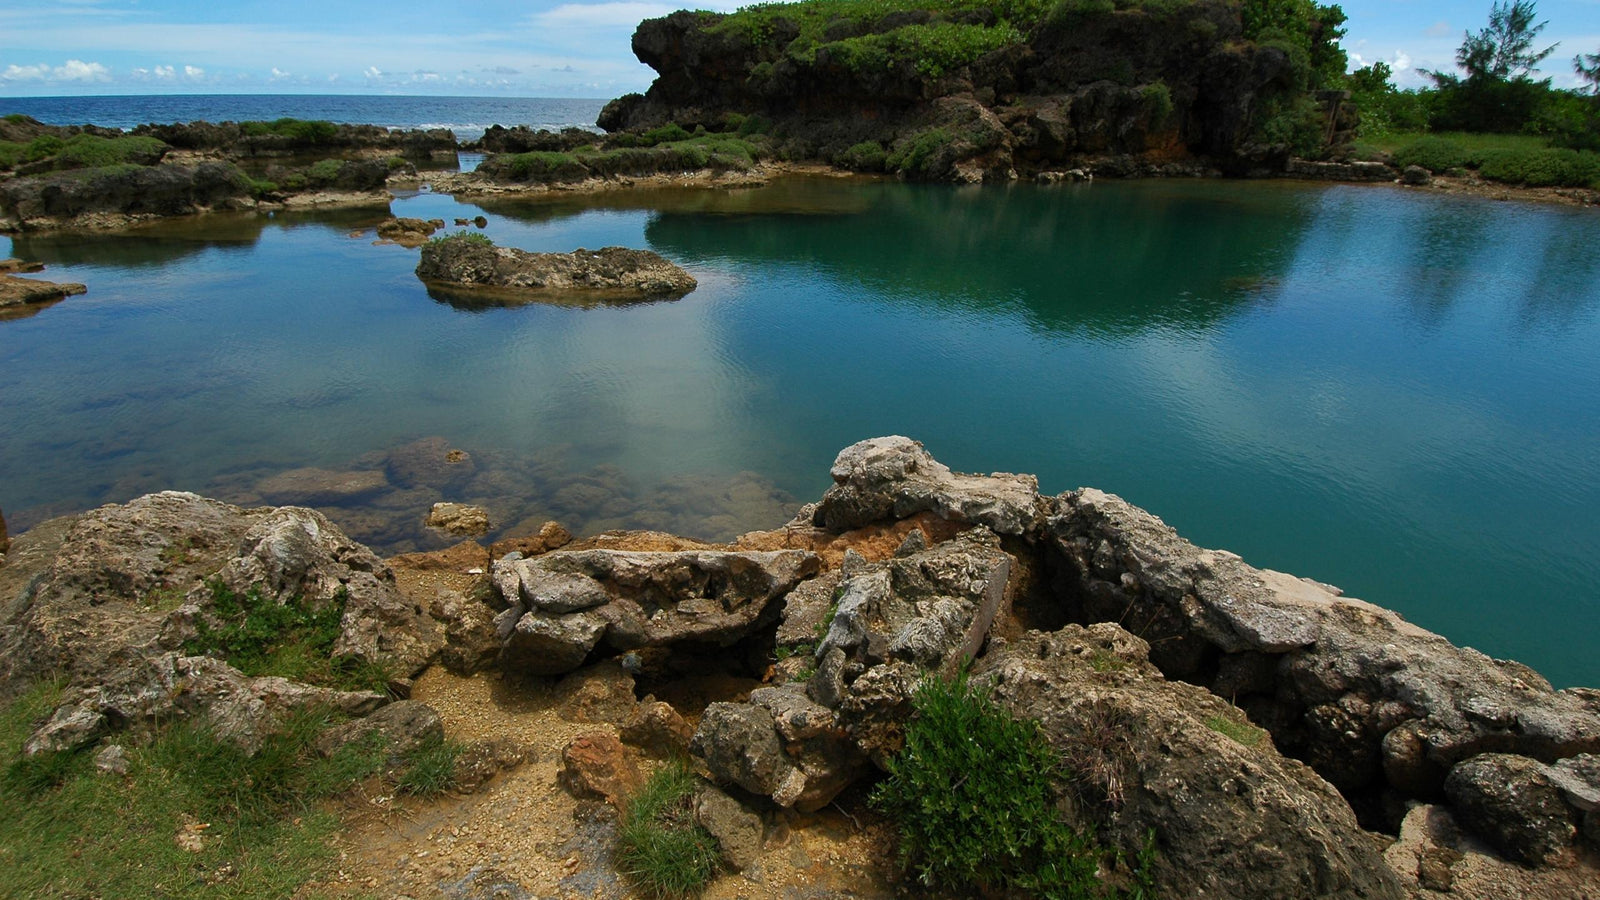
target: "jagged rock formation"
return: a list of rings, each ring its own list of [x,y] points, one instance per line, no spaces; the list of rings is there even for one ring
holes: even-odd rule
[[[184,215],[204,209],[243,207],[250,201],[251,185],[239,170],[227,163],[205,162],[195,166],[119,166],[28,177],[18,177],[0,182],[0,230],[46,227],[66,223],[96,214],[112,214],[124,217],[150,217]]]
[[[527,295],[527,299],[577,294],[619,298],[676,298],[693,290],[697,283],[687,272],[653,252],[620,247],[609,247],[594,251],[581,248],[570,253],[531,253],[513,248],[498,248],[487,240],[470,236],[452,237],[425,244],[415,273],[426,282],[451,288],[500,289],[499,297],[511,293]]]
[[[685,11],[642,22],[631,42],[636,56],[659,73],[648,93],[615,99],[598,120],[607,131],[648,129],[672,122],[715,129],[731,116],[765,116],[788,140],[789,156],[821,158],[856,168],[895,170],[922,179],[974,181],[1078,165],[1097,156],[1134,155],[1156,165],[1195,157],[1234,172],[1266,161],[1281,169],[1294,141],[1317,141],[1317,111],[1305,88],[1331,46],[1331,27],[1314,15],[1307,26],[1310,50],[1247,34],[1240,5],[1222,0],[1161,4],[1064,1],[1034,17],[1022,6],[960,4],[812,21],[824,13],[798,6],[730,16]]]

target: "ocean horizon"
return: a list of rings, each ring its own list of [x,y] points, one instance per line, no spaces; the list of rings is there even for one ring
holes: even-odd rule
[[[595,120],[608,99],[584,98],[445,97],[435,96],[306,94],[185,94],[167,95],[0,97],[0,115],[24,114],[51,125],[93,125],[128,130],[147,123],[164,124],[195,121],[269,121],[284,117],[325,120],[350,124],[371,124],[396,129],[451,129],[461,141],[475,140],[492,124],[554,130],[570,127],[595,129]]]

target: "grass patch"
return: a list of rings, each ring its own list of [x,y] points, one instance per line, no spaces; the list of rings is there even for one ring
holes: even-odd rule
[[[51,135],[40,136],[27,143],[0,142],[0,168],[11,168],[23,164],[50,161],[48,168],[59,170],[100,168],[121,165],[152,165],[159,161],[169,147],[156,138],[130,136],[111,138],[79,133],[65,139]]]
[[[450,242],[480,244],[489,247],[495,246],[493,240],[486,235],[478,232],[461,231],[430,238],[427,243],[431,245],[440,245]]]
[[[691,803],[698,780],[682,760],[676,760],[657,770],[630,800],[624,813],[618,839],[618,867],[645,895],[656,898],[683,898],[698,895],[717,873],[718,850],[715,838],[694,821]]]
[[[278,136],[288,138],[297,143],[315,145],[331,143],[338,133],[338,127],[334,122],[323,120],[302,120],[286,117],[269,122],[265,121],[248,121],[240,123],[241,132],[245,135],[253,137],[266,136]]]
[[[1364,149],[1393,153],[1409,145],[1425,139],[1447,141],[1470,153],[1494,149],[1538,150],[1549,146],[1548,140],[1542,136],[1526,134],[1501,134],[1462,132],[1419,132],[1413,131],[1388,133],[1364,137],[1360,145]]]
[[[212,601],[209,610],[196,619],[196,636],[184,644],[184,651],[192,655],[207,655],[222,659],[249,676],[276,675],[303,683],[348,689],[385,690],[388,674],[376,663],[349,659],[334,659],[331,651],[339,635],[348,596],[342,587],[333,600],[319,607],[296,595],[282,603],[264,595],[256,585],[241,595],[216,579],[209,583]]]
[[[403,769],[396,782],[397,791],[411,795],[426,797],[435,796],[447,790],[454,781],[457,762],[463,748],[458,742],[437,738],[431,738],[405,756]]]
[[[1227,737],[1240,745],[1252,748],[1258,746],[1266,735],[1265,730],[1245,722],[1218,715],[1205,718],[1204,724],[1212,730]]]
[[[0,710],[0,801],[6,809],[6,827],[0,830],[0,896],[42,898],[123,897],[201,898],[205,897],[262,898],[290,896],[334,858],[327,841],[339,825],[333,816],[314,809],[314,800],[343,791],[381,766],[382,750],[358,746],[324,761],[310,748],[316,734],[332,720],[325,714],[309,712],[290,718],[254,757],[216,739],[205,727],[186,722],[168,729],[145,746],[129,747],[127,777],[95,773],[87,751],[23,761],[19,748],[29,732],[60,700],[59,685],[41,685]]]
[[[1102,884],[1095,873],[1105,851],[1097,845],[1092,832],[1071,827],[1057,812],[1056,791],[1065,774],[1059,759],[1034,722],[1018,720],[970,684],[965,672],[952,681],[928,676],[918,688],[903,750],[889,762],[886,779],[873,791],[872,802],[899,825],[901,860],[923,885],[966,893],[1004,896],[1019,892],[1052,898],[1141,897],[1150,889],[1149,861],[1143,854],[1132,892]]]

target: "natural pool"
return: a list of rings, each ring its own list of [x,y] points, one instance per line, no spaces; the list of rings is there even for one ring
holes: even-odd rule
[[[47,262],[47,279],[86,282],[91,292],[0,327],[0,505],[15,532],[50,516],[165,488],[184,488],[240,502],[283,501],[261,484],[291,468],[381,471],[394,448],[431,435],[472,454],[471,471],[441,487],[388,484],[324,508],[355,536],[386,552],[442,545],[419,524],[434,499],[483,501],[505,531],[556,518],[575,530],[647,526],[716,538],[775,525],[828,486],[827,467],[840,447],[870,435],[907,433],[955,469],[1037,472],[1047,492],[1093,484],[1152,510],[1200,545],[1231,549],[1253,563],[1332,583],[1492,655],[1525,660],[1559,684],[1600,684],[1600,217],[1588,211],[1417,194],[1384,187],[1169,181],[967,189],[823,179],[782,181],[762,190],[617,194],[564,201],[463,203],[431,193],[396,200],[394,214],[450,219],[487,214],[495,241],[532,250],[645,245],[691,269],[701,286],[681,301],[625,306],[461,309],[433,299],[411,273],[417,251],[371,244],[380,211],[209,217],[117,235],[0,238],[0,251]]]

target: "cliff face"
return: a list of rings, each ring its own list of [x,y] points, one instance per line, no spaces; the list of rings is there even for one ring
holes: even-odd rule
[[[1133,154],[1155,163],[1195,159],[1235,170],[1285,158],[1321,133],[1320,111],[1308,92],[1310,74],[1303,49],[1281,39],[1249,41],[1240,5],[1223,0],[1136,5],[1121,9],[1082,0],[1065,0],[1021,29],[986,7],[942,13],[915,10],[821,22],[805,20],[807,3],[796,5],[795,19],[770,6],[760,20],[683,11],[641,23],[631,43],[637,57],[660,74],[646,94],[622,97],[607,106],[598,123],[610,131],[650,128],[674,121],[686,126],[726,127],[730,116],[759,116],[771,121],[791,155],[822,158],[856,168],[898,170],[912,177],[966,180],[1077,165],[1092,156]]]

